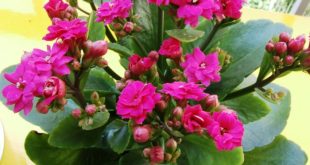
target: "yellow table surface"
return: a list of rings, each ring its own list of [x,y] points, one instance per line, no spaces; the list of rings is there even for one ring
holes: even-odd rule
[[[0,71],[6,67],[17,63],[25,50],[30,51],[34,48],[44,48],[47,43],[41,40],[42,36],[47,32],[46,28],[50,25],[50,21],[43,9],[44,0],[0,0],[0,58]],[[292,108],[289,120],[287,126],[283,132],[286,137],[300,145],[310,156],[310,131],[309,127],[310,105],[308,101],[310,101],[310,76],[303,73],[295,73],[275,81],[277,83],[290,89],[292,94]],[[18,115],[10,111],[2,104],[0,104],[0,120],[3,124],[4,128],[5,136],[4,154],[0,164],[7,165],[15,165],[32,164],[25,154],[23,142],[26,136],[30,130],[40,130],[39,128],[25,121]],[[276,13],[272,13],[264,11],[251,9],[244,9],[243,16],[243,21],[255,19],[271,19],[276,22],[282,22],[294,29],[294,35],[303,34],[309,34],[310,30],[310,18],[296,16]],[[117,63],[118,57],[114,54],[108,54],[108,61],[118,68],[121,68]],[[121,74],[123,69],[116,70]]]

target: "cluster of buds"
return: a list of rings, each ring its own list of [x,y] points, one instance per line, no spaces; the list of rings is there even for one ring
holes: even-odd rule
[[[47,3],[46,3],[44,7],[47,12],[47,13],[51,20],[52,19],[57,18],[62,20],[69,21],[74,19],[77,18],[78,14],[76,8],[68,5],[68,4],[61,1],[53,0],[55,1],[50,1]]]
[[[176,163],[181,154],[181,150],[178,147],[178,143],[172,138],[171,138],[167,140],[164,146],[165,147],[159,146],[154,146],[149,148],[145,148],[143,151],[143,153],[144,157],[149,159],[151,165],[154,165],[162,163]]]
[[[112,23],[112,28],[117,36],[120,38],[124,37],[135,32],[140,32],[142,31],[142,27],[133,22],[129,21],[130,22],[121,23],[123,22],[116,22]]]
[[[295,39],[291,37],[288,33],[284,32],[280,34],[279,39],[278,41],[269,41],[266,46],[266,51],[271,54],[273,55],[273,59],[274,63],[278,68],[282,68],[286,66],[290,66],[294,64],[294,63],[298,58],[303,50],[306,40],[304,35],[299,36]]]

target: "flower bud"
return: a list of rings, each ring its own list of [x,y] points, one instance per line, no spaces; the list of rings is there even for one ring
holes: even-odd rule
[[[274,51],[275,47],[275,46],[272,42],[268,42],[265,48],[267,52],[272,53]]]
[[[100,97],[98,93],[99,92],[94,91],[91,95],[91,101],[94,103],[98,102],[100,98]]]
[[[173,157],[171,161],[172,163],[176,163],[178,158],[181,156],[181,151],[179,148],[173,155]]]
[[[306,37],[303,35],[301,35],[297,37],[296,40],[299,40],[301,42],[302,48],[306,42]]]
[[[128,67],[132,74],[136,75],[134,76],[139,76],[145,73],[150,70],[154,63],[154,62],[151,58],[147,57],[140,57],[139,55],[135,54],[129,58],[129,65]]]
[[[173,111],[173,117],[174,117],[179,120],[180,119],[182,118],[183,114],[183,109],[182,108],[178,106],[179,107],[176,107]]]
[[[76,119],[80,118],[81,116],[81,110],[77,108],[78,109],[74,109],[71,113],[72,116]]]
[[[79,71],[81,67],[81,66],[80,62],[75,59],[74,61],[73,59],[72,66],[75,71]]]
[[[282,55],[283,54],[287,51],[287,46],[285,42],[279,42],[275,44],[275,50],[278,55]]]
[[[304,45],[304,41],[295,39],[296,40],[291,40],[288,45],[289,52],[294,54],[299,52],[303,49]]]
[[[294,57],[290,55],[287,55],[284,60],[285,64],[288,65],[288,66],[293,64],[294,62]]]
[[[157,51],[151,51],[148,55],[148,57],[152,59],[153,61],[157,61],[159,59],[159,55]]]
[[[112,25],[114,30],[118,31],[123,29],[123,28],[122,24],[118,23],[113,23]]]
[[[92,104],[90,104],[86,106],[85,111],[89,116],[91,116],[95,114],[96,110],[97,110],[96,105]]]
[[[178,143],[177,145],[177,142],[172,138],[171,138],[166,142],[166,146],[167,152],[172,153],[174,153],[176,151]]]
[[[140,26],[135,26],[134,29],[135,32],[140,32],[144,29]]]
[[[143,154],[145,158],[149,158],[150,157],[150,153],[151,149],[150,148],[146,148],[143,150]]]
[[[163,100],[161,100],[156,103],[156,108],[161,112],[163,112],[164,108],[165,110],[167,106],[167,103]]]
[[[172,158],[172,155],[168,153],[165,153],[164,157],[165,161],[169,162]]]
[[[206,106],[209,108],[215,108],[219,106],[220,104],[218,98],[218,96],[216,95],[210,95],[206,97]]]
[[[57,100],[58,104],[62,106],[62,107],[67,104],[68,101],[67,100],[65,97],[61,97],[63,98],[58,98]]]
[[[305,56],[301,61],[301,64],[303,68],[308,70],[310,67],[310,55]]]
[[[128,34],[123,30],[122,30],[118,32],[117,31],[116,35],[121,38],[126,36]]]
[[[130,33],[134,30],[134,24],[131,22],[126,22],[123,29],[125,32]]]
[[[49,109],[49,104],[47,104],[43,101],[41,101],[37,103],[36,108],[39,113],[43,114],[47,114]]]
[[[117,83],[116,81],[116,90],[117,88],[120,92],[121,91],[125,88],[125,84],[122,82],[118,81]]]
[[[66,94],[66,86],[64,82],[60,79],[57,77],[50,77],[45,83],[44,85],[43,92],[44,97],[47,98],[51,97],[56,96],[55,98],[63,98]]]
[[[278,56],[273,56],[273,60],[275,64],[276,63],[280,62],[280,57]]]
[[[106,41],[102,40],[93,42],[89,41],[86,41],[86,44],[85,44],[87,48],[87,50],[86,54],[84,58],[87,59],[92,58],[94,59],[102,56],[106,54],[108,50],[108,45]]]
[[[138,126],[134,127],[133,132],[133,137],[135,141],[135,142],[140,143],[144,143],[148,141],[151,137],[152,132],[152,128],[148,125],[143,125],[145,126]]]
[[[279,39],[281,42],[285,42],[288,43],[289,42],[291,38],[290,34],[286,32],[282,32],[279,37]]]
[[[151,164],[154,163],[156,164],[157,162],[158,164],[163,162],[164,160],[164,151],[162,147],[158,146],[155,146],[151,148],[150,153],[150,160]]]
[[[131,74],[129,70],[126,70],[124,74],[124,78],[126,79],[130,79],[131,78]]]
[[[101,68],[104,68],[108,66],[108,61],[106,59],[102,58],[100,58],[96,63],[97,66]]]

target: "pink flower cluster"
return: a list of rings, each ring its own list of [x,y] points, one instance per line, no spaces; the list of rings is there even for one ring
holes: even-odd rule
[[[97,13],[97,17],[96,21],[100,22],[103,21],[105,25],[107,25],[111,23],[117,18],[121,18],[123,19],[128,17],[133,4],[131,0],[113,0],[109,2],[104,2],[98,9]]]
[[[208,112],[204,111],[203,110],[200,105],[190,106],[188,105],[185,109],[184,116],[183,114],[182,121],[183,125],[187,132],[194,133],[203,134],[205,130],[214,140],[218,150],[232,150],[236,147],[241,146],[244,129],[242,123],[238,119],[237,114],[233,111],[228,109],[224,109],[218,112],[214,112],[212,115]]]
[[[171,83],[167,83],[163,84],[163,87],[162,92],[171,96],[175,99],[178,100],[187,100],[192,99],[196,101],[199,101],[205,98],[207,95],[204,91],[205,88],[200,87],[199,85],[194,83],[178,82],[175,82]]]
[[[194,0],[196,1],[190,0],[149,0],[148,3],[153,3],[159,6],[162,5],[168,5],[170,4],[178,6],[177,12],[177,16],[184,19],[186,24],[190,25],[195,28],[198,24],[200,15],[201,16],[210,20],[212,19],[214,15],[221,20],[222,19],[228,17],[235,19],[239,19],[241,15],[240,11],[242,7],[244,1],[242,0]]]
[[[146,118],[148,113],[152,112],[155,107],[155,104],[159,101],[161,97],[160,94],[156,93],[156,88],[151,84],[146,84],[140,81],[133,81],[126,86],[119,97],[116,107],[117,114],[121,116],[124,119],[130,119],[134,120],[136,124],[142,124],[143,122]]]

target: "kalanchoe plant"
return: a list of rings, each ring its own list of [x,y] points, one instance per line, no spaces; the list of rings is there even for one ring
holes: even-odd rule
[[[49,0],[44,7],[51,21],[48,32],[42,39],[55,42],[45,50],[35,49],[30,52],[26,52],[19,64],[4,71],[3,94],[5,102],[16,113],[24,110],[23,118],[41,127],[46,133],[30,132],[25,141],[25,149],[31,160],[37,164],[108,164],[133,165],[152,164],[208,165],[273,164],[301,165],[307,163],[307,158],[303,151],[294,143],[279,135],[285,126],[290,110],[290,94],[286,89],[270,83],[277,78],[290,72],[302,70],[310,73],[310,47],[305,48],[306,36],[292,38],[288,27],[265,20],[258,20],[240,24],[241,10],[244,0],[112,0],[108,1],[84,0],[91,5],[92,11],[82,10],[78,0],[68,0],[68,4],[60,0]],[[120,54],[120,63],[125,69],[123,77],[118,75],[113,69],[123,70],[110,65],[104,57],[110,50]],[[244,78],[254,72],[260,66],[260,71],[256,81],[248,86],[243,85]]]

